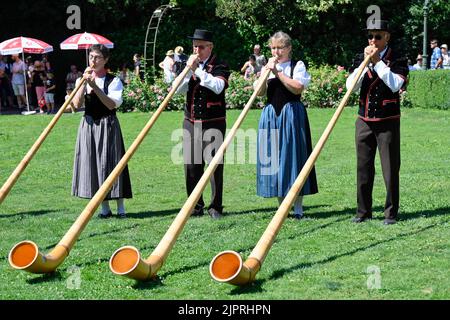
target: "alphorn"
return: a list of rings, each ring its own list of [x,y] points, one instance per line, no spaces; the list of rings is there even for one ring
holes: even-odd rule
[[[34,156],[57,122],[64,112],[67,107],[71,102],[76,93],[80,89],[83,84],[85,80],[83,79],[76,87],[73,91],[60,109],[55,115],[47,126],[15,169],[1,188],[0,191],[0,205],[8,194],[20,176]]]
[[[115,251],[111,257],[110,262],[110,269],[114,274],[128,277],[134,279],[143,281],[155,278],[158,271],[163,265],[183,228],[191,214],[193,209],[222,158],[226,150],[246,116],[252,105],[258,93],[261,89],[265,82],[269,74],[270,70],[266,70],[260,77],[259,81],[252,95],[220,147],[211,161],[201,178],[181,209],[158,245],[147,259],[143,260],[137,248],[132,246],[124,246]]]
[[[93,215],[95,211],[104,199],[114,183],[121,173],[149,131],[169,102],[178,87],[187,74],[190,68],[186,67],[182,72],[175,80],[170,91],[158,108],[127,151],[82,212],[63,238],[49,254],[44,255],[39,251],[38,247],[34,242],[27,240],[21,242],[15,245],[11,250],[8,257],[10,265],[14,268],[20,270],[24,270],[33,273],[44,273],[53,272],[65,259],[74,245],[79,236]]]
[[[219,282],[224,282],[239,286],[248,284],[254,281],[257,273],[260,269],[274,241],[291,208],[306,180],[327,140],[346,104],[352,91],[370,59],[368,55],[362,63],[356,76],[349,89],[344,96],[342,101],[338,107],[312,152],[285,198],[279,207],[273,218],[247,260],[243,264],[241,256],[237,252],[229,250],[221,252],[214,257],[210,264],[210,273],[213,279]]]

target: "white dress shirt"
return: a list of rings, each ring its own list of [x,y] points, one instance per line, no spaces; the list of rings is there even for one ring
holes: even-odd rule
[[[193,74],[200,79],[200,85],[205,87],[211,90],[216,94],[220,94],[224,90],[225,86],[225,82],[222,78],[216,77],[209,73],[204,70],[205,66],[205,62],[207,62],[210,57],[208,57],[205,61],[201,62],[198,67],[194,74],[191,69],[183,80],[183,81],[177,89],[176,93],[182,94],[187,93],[188,89],[188,84],[190,79]]]
[[[369,67],[365,67],[365,68],[353,89],[353,93],[361,88],[362,81],[364,76],[367,71],[371,68],[375,71],[383,82],[390,88],[392,92],[398,92],[404,83],[404,79],[400,75],[393,73],[390,69],[384,62],[385,61],[379,60],[373,68],[373,63],[369,63]],[[354,72],[346,79],[346,87],[348,91],[359,69],[359,67],[354,70]],[[385,48],[380,54],[380,59],[386,54],[387,48]]]

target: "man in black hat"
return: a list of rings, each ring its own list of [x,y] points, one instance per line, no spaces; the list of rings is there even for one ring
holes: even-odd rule
[[[228,86],[228,80],[230,73],[228,66],[213,53],[213,33],[207,30],[196,29],[193,36],[189,37],[193,42],[193,54],[189,58],[186,64],[191,69],[177,91],[179,93],[187,93],[183,126],[183,151],[187,194],[191,194],[203,174],[205,162],[210,162],[223,141],[226,129],[226,115],[225,90]],[[208,208],[208,214],[215,219],[222,217],[223,171],[223,160],[217,167],[211,179],[211,202]],[[204,205],[203,197],[201,196],[192,214],[196,216],[203,215]]]
[[[358,55],[354,62],[353,68],[358,67],[366,55],[372,56],[368,67],[366,67],[354,90],[360,89],[359,110],[356,125],[355,139],[357,155],[357,215],[352,221],[356,223],[363,222],[372,218],[372,193],[375,171],[374,163],[377,147],[379,151],[383,175],[387,192],[384,211],[385,216],[384,224],[392,224],[396,223],[399,206],[400,137],[400,90],[405,86],[408,73],[407,59],[398,55],[388,44],[390,40],[390,33],[387,20],[378,20],[367,28],[368,45],[364,50],[364,54]],[[347,89],[352,84],[358,70],[354,70],[347,80]]]

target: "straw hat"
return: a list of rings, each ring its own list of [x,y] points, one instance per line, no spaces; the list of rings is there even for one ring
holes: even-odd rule
[[[184,48],[181,46],[177,46],[175,49],[175,53],[178,54],[178,55],[183,53],[184,52]]]
[[[166,52],[166,56],[173,56],[174,55],[174,51],[173,50],[169,50]]]

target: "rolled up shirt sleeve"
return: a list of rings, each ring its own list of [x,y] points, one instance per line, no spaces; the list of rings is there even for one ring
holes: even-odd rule
[[[404,83],[404,79],[399,75],[391,71],[391,70],[382,60],[377,63],[376,64],[374,68],[375,71],[385,84],[389,87],[392,92],[398,92],[401,88]]]

